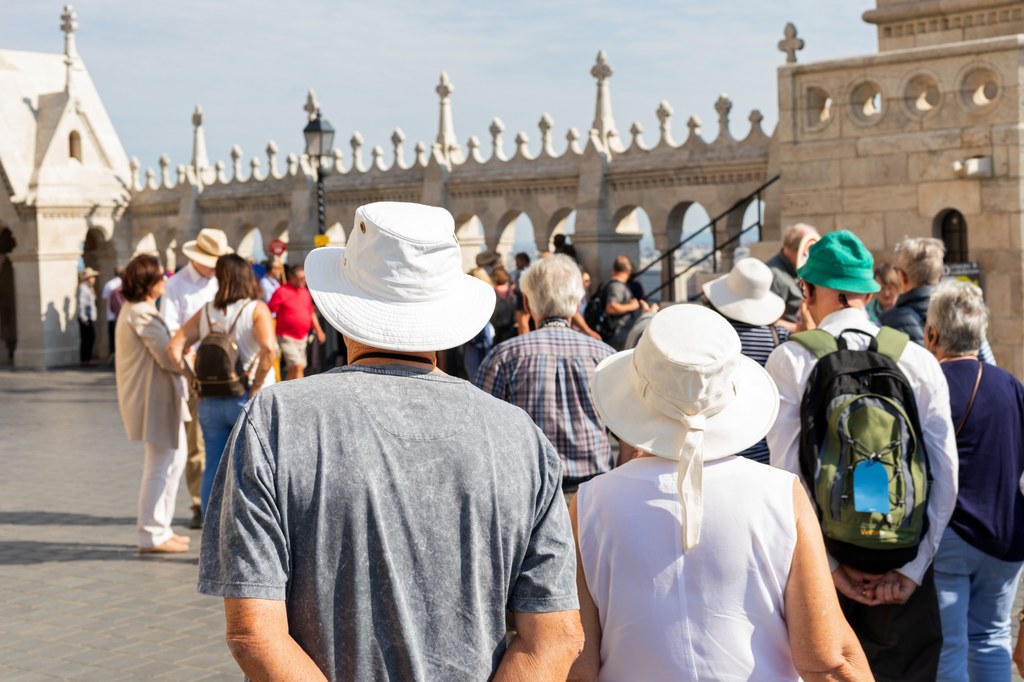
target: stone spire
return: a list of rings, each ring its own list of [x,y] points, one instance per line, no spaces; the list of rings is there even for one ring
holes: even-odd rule
[[[436,142],[440,146],[443,156],[451,163],[458,163],[463,160],[460,146],[455,133],[450,98],[454,90],[454,86],[451,82],[447,73],[442,71],[440,75],[440,80],[436,90],[440,100],[439,130]]]
[[[606,53],[602,50],[598,53],[595,65],[591,68],[591,74],[597,81],[597,94],[595,112],[595,117],[592,127],[606,148],[616,152],[623,151],[613,116],[610,91],[608,80],[614,73],[607,61]]]
[[[190,165],[197,180],[202,184],[206,173],[210,166],[202,124],[203,122],[203,112],[201,106],[197,104],[192,115],[193,134],[192,157]]]
[[[65,53],[66,77],[65,92],[70,94],[72,89],[72,72],[78,60],[74,34],[78,27],[77,19],[77,15],[72,6],[69,4],[64,6],[61,18],[61,29],[65,35]]]

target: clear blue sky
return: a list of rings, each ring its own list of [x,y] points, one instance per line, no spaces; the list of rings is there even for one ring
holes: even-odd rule
[[[365,139],[364,160],[373,146],[382,145],[390,162],[392,130],[400,126],[406,134],[408,158],[417,139],[430,143],[437,135],[438,101],[434,90],[441,70],[447,70],[455,87],[453,106],[456,132],[462,144],[475,134],[489,151],[488,126],[495,115],[505,121],[507,153],[517,131],[526,130],[535,152],[539,143],[538,120],[545,111],[554,118],[556,150],[563,151],[565,130],[576,126],[584,135],[593,118],[595,85],[589,72],[599,48],[605,50],[615,72],[611,84],[616,122],[625,140],[632,121],[641,121],[648,145],[657,140],[656,108],[662,99],[673,105],[675,138],[685,139],[687,118],[694,113],[704,120],[706,138],[717,133],[713,103],[722,91],[733,99],[733,133],[746,135],[749,110],[761,109],[769,133],[777,120],[776,69],[785,59],[776,47],[787,21],[793,21],[807,44],[800,61],[817,61],[875,51],[875,32],[859,16],[875,4],[869,0],[793,0],[783,3],[743,0],[710,3],[650,0],[635,3],[607,0],[525,0],[520,2],[379,0],[374,2],[291,0],[128,2],[113,0],[82,0],[74,4],[79,18],[78,47],[128,153],[150,167],[166,152],[174,165],[188,162],[191,152],[191,111],[198,102],[205,109],[207,142],[211,159],[228,161],[231,145],[240,144],[246,157],[261,156],[269,139],[277,141],[281,156],[301,151],[306,89],[314,87],[349,164],[349,136],[358,129]],[[60,3],[7,1],[0,24],[0,49],[61,53]]]

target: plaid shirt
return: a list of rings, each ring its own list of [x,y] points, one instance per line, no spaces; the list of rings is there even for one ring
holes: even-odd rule
[[[554,445],[563,462],[563,477],[582,478],[610,471],[614,465],[608,434],[594,407],[590,389],[596,366],[615,352],[609,345],[563,326],[552,326],[512,338],[496,346],[484,359],[477,374],[476,385],[483,390],[526,411]]]

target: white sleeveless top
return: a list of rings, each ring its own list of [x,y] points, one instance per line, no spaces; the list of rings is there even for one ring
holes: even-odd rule
[[[703,516],[700,543],[683,555],[681,532],[681,508],[676,487],[677,462],[653,457],[636,459],[580,486],[577,498],[579,542],[587,586],[599,610],[602,630],[600,681],[611,682],[642,680],[649,682],[688,680],[800,680],[792,663],[784,612],[784,596],[796,541],[796,524],[793,503],[793,474],[739,457],[705,463],[703,478]]]
[[[242,366],[248,369],[250,382],[255,375],[257,364],[254,360],[259,352],[259,346],[253,333],[255,311],[257,304],[254,299],[243,299],[228,305],[225,313],[210,303],[206,304],[205,309],[200,315],[200,340],[209,334],[211,323],[217,331],[227,332],[238,315],[232,334],[238,348]],[[267,373],[262,385],[264,388],[273,384],[276,379],[275,372],[272,367]]]

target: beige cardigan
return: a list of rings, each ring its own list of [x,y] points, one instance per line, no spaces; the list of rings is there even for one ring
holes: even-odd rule
[[[174,449],[178,447],[182,420],[188,418],[187,404],[179,385],[184,386],[177,368],[166,354],[165,349],[170,340],[170,333],[154,304],[145,301],[126,304],[119,313],[115,330],[116,346],[115,363],[118,400],[128,439],[141,440],[161,448]]]

